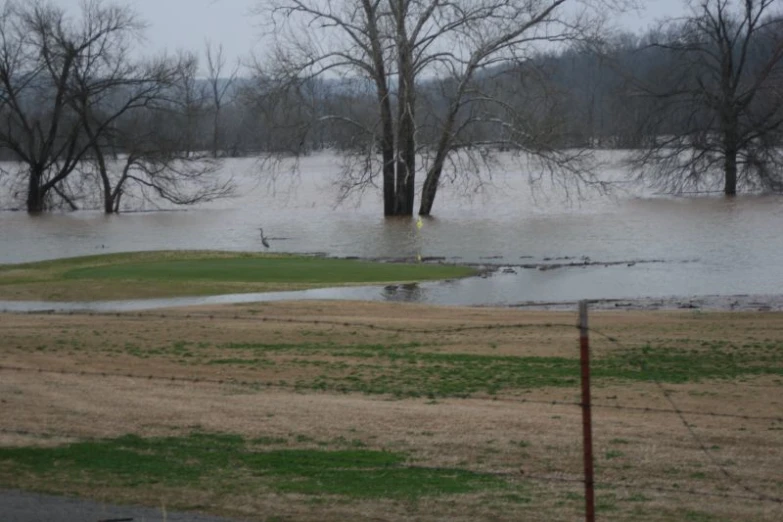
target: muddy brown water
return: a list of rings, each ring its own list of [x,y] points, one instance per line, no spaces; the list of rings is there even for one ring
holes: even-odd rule
[[[780,294],[783,287],[783,197],[746,196],[729,200],[719,197],[660,197],[649,189],[621,183],[610,196],[591,194],[582,199],[566,199],[559,193],[530,192],[523,167],[509,163],[482,189],[447,184],[437,198],[434,219],[427,219],[419,231],[412,219],[383,219],[377,190],[335,207],[334,178],[339,168],[335,156],[317,155],[305,159],[294,182],[286,178],[274,185],[265,182],[254,159],[228,160],[224,172],[234,176],[241,188],[239,197],[179,211],[160,211],[107,216],[90,211],[29,217],[25,212],[0,212],[0,263],[13,263],[99,253],[161,249],[218,249],[244,251],[263,251],[258,228],[262,226],[274,252],[320,252],[332,256],[354,256],[370,258],[434,257],[449,262],[488,264],[502,267],[494,276],[420,287],[358,291],[362,297],[454,304],[510,304],[531,301],[563,301],[584,299],[753,294]],[[607,176],[620,177],[620,170],[607,169]]]

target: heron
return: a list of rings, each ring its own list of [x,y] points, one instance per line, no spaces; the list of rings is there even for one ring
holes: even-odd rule
[[[262,244],[265,248],[269,248],[270,246],[268,242],[266,237],[264,235],[263,228],[259,228],[260,232],[260,236]]]

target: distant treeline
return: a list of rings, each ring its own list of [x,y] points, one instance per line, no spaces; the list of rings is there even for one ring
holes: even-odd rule
[[[132,58],[143,25],[128,8],[100,1],[86,3],[80,20],[70,20],[62,9],[48,2],[5,2],[0,20],[0,159],[19,163],[0,172],[1,183],[16,194],[24,194],[27,210],[35,212],[57,207],[77,208],[85,193],[100,189],[105,212],[118,212],[131,184],[150,195],[183,205],[229,195],[232,187],[213,179],[221,158],[265,154],[300,155],[329,148],[357,160],[347,173],[346,190],[371,184],[383,172],[387,214],[412,214],[413,171],[426,170],[428,199],[421,212],[429,215],[441,172],[484,162],[488,153],[507,150],[531,151],[551,168],[590,181],[581,164],[558,151],[616,148],[641,150],[637,166],[657,165],[658,180],[673,190],[700,183],[716,164],[735,180],[725,193],[736,193],[736,184],[779,190],[783,129],[783,20],[769,0],[738,3],[708,0],[683,21],[672,21],[646,33],[583,38],[566,30],[542,50],[508,51],[501,34],[490,54],[470,46],[482,36],[454,35],[463,52],[478,59],[463,66],[454,52],[421,56],[399,47],[404,23],[396,36],[372,33],[391,20],[389,13],[369,11],[364,22],[369,40],[345,51],[345,67],[330,63],[315,73],[312,66],[333,55],[315,56],[284,56],[277,48],[277,66],[258,65],[242,78],[226,61],[220,46],[207,45],[205,53],[187,52],[141,59]],[[527,19],[531,27],[558,27],[559,19],[539,16],[530,3],[515,1],[491,7]],[[458,27],[471,31],[475,20],[454,18],[443,34]],[[525,36],[510,23],[508,38],[525,46]],[[416,156],[428,152],[432,156],[417,164]],[[332,17],[331,13],[314,13],[311,18]],[[369,49],[377,44],[377,58]]]

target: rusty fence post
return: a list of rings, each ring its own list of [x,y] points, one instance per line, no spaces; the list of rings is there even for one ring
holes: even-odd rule
[[[584,466],[585,500],[585,522],[595,522],[595,514],[594,484],[593,461],[592,432],[589,351],[588,320],[588,301],[584,300],[579,302],[580,357],[581,365],[582,409],[583,431]]]

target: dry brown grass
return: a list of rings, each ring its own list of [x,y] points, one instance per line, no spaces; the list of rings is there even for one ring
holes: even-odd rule
[[[576,330],[565,326],[575,323],[575,314],[478,308],[463,309],[380,303],[310,302],[245,305],[110,316],[66,315],[0,315],[0,355],[4,366],[72,372],[108,372],[106,376],[0,370],[3,419],[0,446],[48,445],[134,433],[142,436],[185,435],[194,430],[286,439],[282,447],[330,447],[337,440],[359,441],[368,448],[408,452],[416,464],[504,473],[524,490],[527,501],[497,493],[434,497],[415,502],[352,500],[265,493],[250,496],[223,491],[155,488],[118,489],[110,484],[86,490],[52,483],[48,487],[104,500],[141,502],[156,506],[202,506],[215,513],[264,520],[273,514],[289,520],[575,520],[582,510],[581,488],[578,482],[581,471],[581,414],[578,407],[520,401],[579,401],[576,386],[502,390],[493,396],[479,393],[469,398],[395,398],[375,395],[328,393],[292,387],[297,380],[316,378],[316,369],[295,363],[304,356],[283,351],[264,354],[274,365],[214,365],[206,362],[225,353],[224,343],[332,343],[337,346],[365,343],[388,345],[416,342],[427,352],[453,354],[576,357]],[[733,497],[754,495],[745,488],[770,496],[783,497],[782,423],[774,420],[726,418],[687,414],[687,421],[711,454],[708,458],[675,414],[595,408],[594,424],[599,506],[602,520],[781,520],[781,504]],[[783,341],[783,315],[770,313],[608,312],[592,314],[591,323],[631,347],[655,340],[741,341]],[[747,377],[734,381],[718,380],[664,385],[682,410],[776,417],[783,415],[782,385],[776,377]],[[597,404],[671,409],[656,383],[598,380],[592,394]],[[0,485],[41,489],[41,477],[11,477],[0,467]],[[594,358],[607,357],[620,347],[593,335]],[[167,381],[147,376],[243,380],[250,384]],[[189,356],[168,347],[183,342],[202,345]],[[492,325],[450,333],[417,331]],[[676,494],[676,490],[693,490],[715,496]],[[327,362],[336,359],[332,353],[314,355]],[[525,323],[525,328],[497,328]]]

